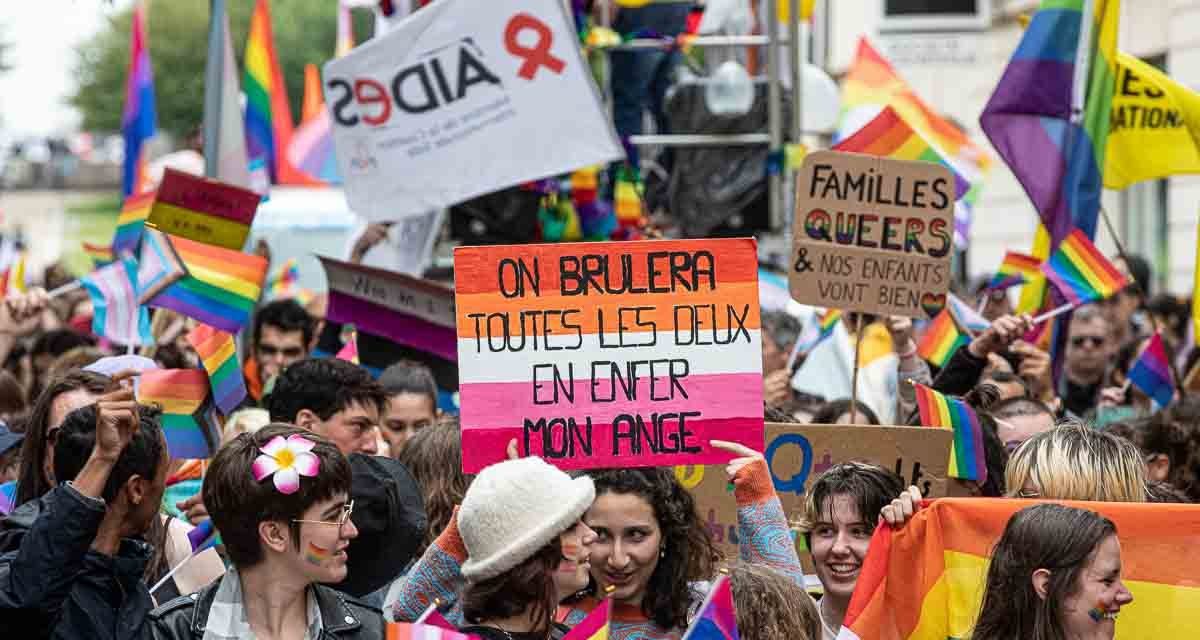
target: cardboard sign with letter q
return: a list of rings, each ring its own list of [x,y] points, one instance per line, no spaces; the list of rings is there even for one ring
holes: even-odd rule
[[[938,164],[822,150],[807,156],[798,175],[792,261],[789,282],[791,296],[800,303],[876,314],[931,318],[944,308],[951,278],[955,182],[950,170]]]

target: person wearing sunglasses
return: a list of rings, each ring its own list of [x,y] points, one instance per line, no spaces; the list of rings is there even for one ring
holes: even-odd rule
[[[203,498],[233,566],[227,573],[199,592],[172,600],[149,613],[141,637],[156,640],[231,640],[235,638],[383,639],[384,625],[380,611],[321,583],[336,584],[347,577],[348,545],[359,534],[351,517],[355,505],[349,496],[352,478],[350,463],[332,442],[311,432],[287,425],[272,424],[254,433],[242,434],[221,448],[211,462],[203,487]]]
[[[1073,314],[1069,327],[1069,336],[1065,354],[1065,366],[1058,394],[1068,415],[1081,418],[1097,406],[1107,370],[1114,355],[1116,345],[1111,334],[1111,325],[1100,308],[1094,305],[1079,307]]]

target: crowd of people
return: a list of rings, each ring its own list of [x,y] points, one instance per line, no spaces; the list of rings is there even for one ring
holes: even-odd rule
[[[726,468],[737,513],[737,555],[726,556],[701,517],[697,500],[670,468],[599,469],[569,474],[510,445],[506,459],[473,477],[461,472],[462,439],[457,417],[440,409],[439,384],[426,365],[405,359],[378,370],[329,356],[322,345],[337,344],[346,329],[322,318],[321,301],[272,300],[258,308],[243,354],[248,400],[226,420],[214,455],[202,464],[170,458],[159,407],[137,402],[137,377],[148,369],[198,367],[198,357],[183,337],[195,322],[169,311],[154,311],[155,345],[134,356],[90,333],[73,315],[87,312],[87,301],[34,291],[12,294],[0,306],[0,497],[10,495],[0,527],[0,628],[18,638],[384,638],[387,623],[421,620],[432,608],[457,628],[487,640],[556,640],[610,598],[612,640],[681,638],[721,573],[731,576],[741,636],[750,640],[833,639],[844,620],[878,526],[904,527],[928,498],[891,470],[864,460],[837,463],[810,479],[802,512],[785,512],[762,453],[731,442],[711,442],[731,458]],[[862,330],[891,338],[896,375],[962,398],[976,410],[985,434],[986,482],[956,481],[965,495],[1030,499],[1011,520],[994,550],[974,638],[1111,637],[1117,613],[1133,599],[1121,580],[1121,552],[1114,523],[1090,511],[1043,501],[1190,502],[1200,497],[1200,401],[1184,396],[1158,408],[1126,382],[1129,368],[1157,326],[1186,371],[1196,363],[1179,307],[1156,303],[1134,263],[1135,285],[1101,305],[1079,308],[1071,319],[1059,378],[1047,350],[1022,338],[1034,326],[1029,316],[1012,314],[1008,298],[984,293],[990,324],[939,369],[914,355],[921,329],[905,318],[863,318]],[[804,327],[785,312],[763,311],[763,384],[766,421],[835,424],[846,430],[894,414],[901,425],[919,423],[912,389],[901,382],[886,407],[816,396],[791,384],[805,357],[794,350]],[[195,536],[211,526],[220,542],[193,554]],[[797,547],[810,553],[818,589],[806,582]]]

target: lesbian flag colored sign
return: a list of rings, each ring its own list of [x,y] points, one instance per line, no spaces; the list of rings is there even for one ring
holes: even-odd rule
[[[460,247],[455,252],[457,334],[464,472],[473,473],[504,458],[506,444],[515,437],[523,455],[538,455],[563,468],[627,467],[725,463],[730,455],[710,446],[710,439],[732,440],[762,451],[763,429],[759,301],[756,244],[751,238],[718,240],[543,244],[539,245]]]

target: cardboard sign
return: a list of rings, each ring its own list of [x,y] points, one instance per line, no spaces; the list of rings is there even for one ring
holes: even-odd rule
[[[147,221],[165,233],[241,252],[245,245],[261,196],[249,190],[168,168],[159,187]]]
[[[797,200],[793,239],[792,267],[789,280],[791,296],[800,303],[876,314],[934,318],[945,305],[951,277],[955,183],[949,169],[937,164],[821,150],[806,157],[797,179]]]
[[[654,466],[727,462],[731,455],[708,445],[710,439],[731,440],[761,450],[763,418],[757,256],[754,239],[729,239],[461,247],[454,251],[464,473],[473,473],[504,458],[507,442],[516,437],[523,455],[538,455],[563,468]]]
[[[765,442],[764,455],[770,467],[773,481],[786,515],[791,522],[803,515],[805,494],[813,479],[834,464],[853,461],[871,462],[895,471],[904,481],[905,486],[916,485],[929,497],[941,497],[958,492],[948,483],[947,468],[953,434],[952,430],[914,427],[845,425],[772,424],[765,424]],[[713,537],[729,557],[737,557],[738,532],[736,503],[723,466],[678,466],[675,470],[678,478],[695,496],[700,514]],[[873,519],[879,514],[868,514]]]
[[[615,160],[624,156],[580,51],[578,38],[560,0],[438,0],[394,26],[388,32],[325,64],[323,78],[325,101],[329,107],[338,166],[350,208],[371,222],[386,222],[419,215],[513,185]]]

